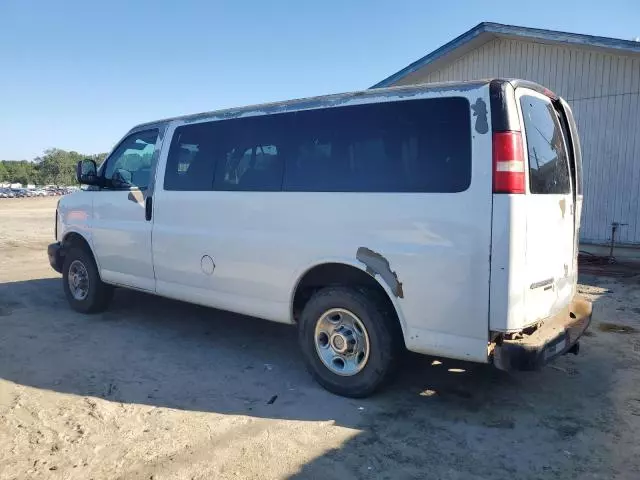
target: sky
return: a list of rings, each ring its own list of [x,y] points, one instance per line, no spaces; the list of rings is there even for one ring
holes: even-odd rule
[[[365,89],[456,37],[482,21],[486,21],[628,39],[640,36],[640,2],[636,0],[538,0],[534,2],[516,2],[512,0],[431,2],[424,0],[324,0],[315,2],[298,0],[229,0],[107,0],[0,0],[0,159],[31,159],[54,147],[90,154],[109,151],[132,126],[144,122],[177,115],[266,102]]]

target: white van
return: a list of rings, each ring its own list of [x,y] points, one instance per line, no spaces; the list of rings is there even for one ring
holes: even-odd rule
[[[300,346],[307,366],[318,382],[331,391],[344,396],[367,396],[389,378],[402,350],[492,364],[504,370],[536,369],[558,355],[578,351],[578,339],[591,321],[591,304],[576,297],[577,248],[582,200],[580,147],[572,113],[566,102],[538,84],[517,80],[493,80],[378,89],[186,116],[139,125],[129,132],[98,169],[91,159],[78,164],[78,181],[90,187],[60,199],[56,215],[56,243],[49,246],[50,264],[63,275],[65,293],[74,310],[87,313],[106,309],[114,287],[124,287],[298,326]]]

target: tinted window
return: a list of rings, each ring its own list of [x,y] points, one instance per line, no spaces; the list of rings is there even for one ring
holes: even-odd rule
[[[176,130],[170,149],[165,178],[165,190],[209,190],[212,182],[215,190],[240,191],[279,191],[283,189],[290,191],[417,192],[459,192],[468,188],[471,178],[471,124],[469,103],[463,98],[446,98],[344,107],[251,117],[181,127]]]
[[[220,143],[215,141],[216,128],[218,121],[209,123],[178,127],[175,131],[168,155],[164,184],[165,190],[190,190],[194,191],[211,190],[212,188],[217,157],[216,146]]]
[[[468,188],[471,178],[471,159],[470,106],[465,98],[445,98],[364,105],[297,112],[295,116],[295,125],[288,139],[289,152],[285,172],[284,189],[291,191],[409,192],[459,192]]]
[[[281,191],[284,165],[284,156],[288,142],[294,114],[280,114],[253,117],[242,119],[236,119],[223,122],[220,127],[221,147],[221,153],[216,174],[215,185],[215,190],[266,191]]]
[[[565,194],[571,192],[571,187],[566,150],[563,135],[557,115],[550,102],[550,101],[530,96],[524,96],[520,99],[524,121],[529,163],[530,187],[531,193],[546,194]]]
[[[158,134],[157,130],[150,130],[148,131],[136,132],[125,139],[107,160],[104,172],[104,177],[108,182],[112,188],[126,189],[133,188],[146,189],[149,184],[151,172],[152,157],[155,149],[155,145]]]

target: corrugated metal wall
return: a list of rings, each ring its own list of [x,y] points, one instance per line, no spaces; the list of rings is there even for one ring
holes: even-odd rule
[[[424,75],[418,71],[396,83],[403,84],[498,77],[514,77],[532,80],[546,86],[570,102],[577,121],[583,149],[584,183],[585,202],[582,221],[581,240],[588,242],[600,243],[609,241],[612,222],[628,223],[615,234],[621,243],[640,244],[640,58],[610,54],[585,48],[564,47],[498,38],[472,51],[438,71]]]

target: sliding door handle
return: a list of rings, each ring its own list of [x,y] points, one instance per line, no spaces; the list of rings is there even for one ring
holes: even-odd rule
[[[146,199],[145,204],[145,220],[150,221],[152,217],[152,196],[148,196]]]

